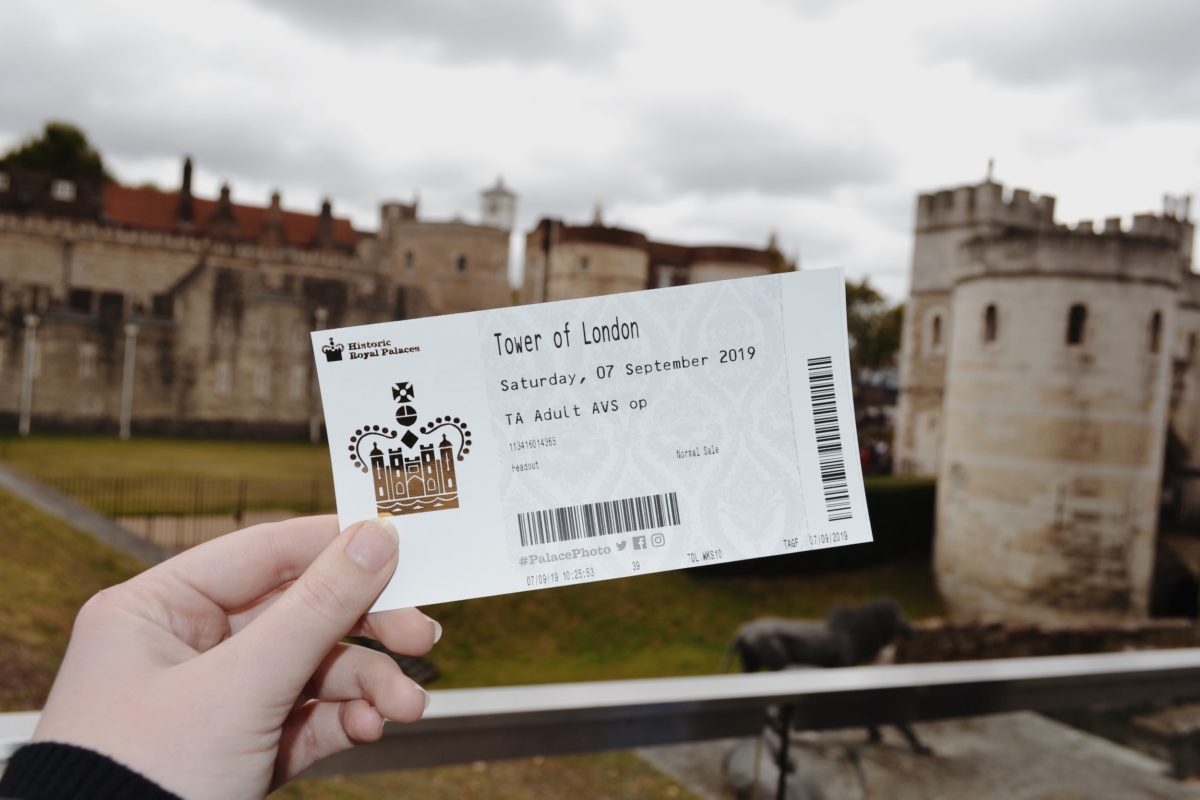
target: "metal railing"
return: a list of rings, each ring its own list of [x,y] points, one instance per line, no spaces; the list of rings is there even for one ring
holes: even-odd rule
[[[325,479],[252,479],[192,477],[110,477],[34,475],[36,479],[111,517],[136,516],[196,516],[218,514],[242,515],[251,510],[276,509],[310,513],[334,508],[332,483]]]
[[[1045,711],[1100,704],[1135,703],[1200,696],[1200,652],[1200,648],[929,664],[910,664],[743,675],[726,675],[435,691],[425,718],[414,725],[387,725],[382,740],[341,753],[312,768],[305,776],[370,772],[535,756],[551,756],[755,735],[761,731],[770,707],[788,707],[794,728],[814,730],[965,717],[1024,710]],[[0,714],[0,756],[33,733],[37,714]]]
[[[295,515],[331,511],[335,506],[332,483],[323,479],[234,479],[187,477],[111,477],[38,475],[36,480],[115,520],[133,533],[170,549],[179,550],[255,522]]]

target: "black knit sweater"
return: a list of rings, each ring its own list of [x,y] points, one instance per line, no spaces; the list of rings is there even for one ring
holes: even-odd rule
[[[167,791],[138,773],[99,753],[72,745],[56,743],[34,743],[21,748],[12,756],[0,780],[0,800],[75,800],[82,797],[91,800],[180,800],[177,795]]]

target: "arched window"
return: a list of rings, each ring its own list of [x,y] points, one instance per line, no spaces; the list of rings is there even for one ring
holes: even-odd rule
[[[1162,321],[1162,315],[1160,311],[1155,311],[1151,318],[1149,329],[1149,352],[1156,355],[1160,349]]]
[[[459,255],[456,259],[456,268],[458,272],[465,272],[467,268],[467,259],[465,255]]]
[[[990,343],[996,340],[998,333],[998,314],[995,304],[990,304],[985,308],[984,321],[983,339],[985,343]]]
[[[934,349],[941,347],[942,337],[942,319],[940,314],[935,314],[932,319],[931,326],[931,344]]]
[[[407,250],[404,255],[404,265],[406,270],[410,270],[414,268],[415,264],[415,256],[412,250]]]
[[[1082,304],[1075,304],[1070,307],[1068,318],[1066,336],[1066,343],[1069,345],[1077,345],[1083,342],[1085,334],[1087,315],[1087,308]]]

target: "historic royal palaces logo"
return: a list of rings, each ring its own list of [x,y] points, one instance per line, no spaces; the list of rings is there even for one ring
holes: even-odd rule
[[[344,346],[338,343],[335,343],[334,339],[330,336],[329,343],[321,348],[328,362],[342,361],[343,357]]]
[[[471,432],[458,417],[440,416],[418,428],[420,436],[411,430],[417,421],[417,412],[413,405],[415,394],[411,382],[399,382],[392,385],[392,396],[397,405],[395,419],[400,429],[392,429],[378,425],[363,426],[350,437],[350,459],[356,467],[372,476],[377,509],[379,516],[395,516],[460,507],[456,466],[469,452]],[[373,440],[370,451],[364,459],[360,448],[369,440]],[[389,448],[387,442],[397,439],[400,446]],[[441,432],[440,441],[435,441],[437,432]]]

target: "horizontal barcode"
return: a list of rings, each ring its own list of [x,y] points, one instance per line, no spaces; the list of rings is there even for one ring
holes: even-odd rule
[[[676,492],[526,512],[516,514],[521,546],[537,545],[680,525],[680,514]]]
[[[851,506],[836,403],[831,356],[808,359],[809,379],[818,457],[828,521],[852,519]]]

